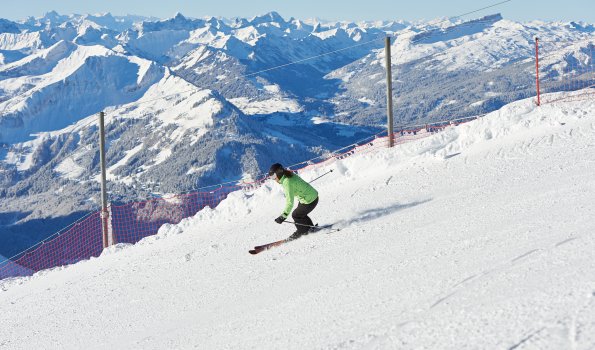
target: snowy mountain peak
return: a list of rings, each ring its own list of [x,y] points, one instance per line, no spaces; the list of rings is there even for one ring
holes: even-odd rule
[[[37,19],[37,23],[38,22],[45,25],[49,27],[53,27],[57,26],[74,18],[80,18],[80,15],[73,15],[69,16],[65,15],[61,15],[57,12],[55,11],[51,11],[46,13],[42,17]]]
[[[82,16],[82,18],[91,20],[96,21],[107,21],[116,22],[116,18],[109,12],[105,13],[87,14]]]
[[[274,11],[273,11],[263,15],[254,17],[250,22],[255,25],[257,25],[267,23],[277,23],[282,25],[286,23],[286,22],[280,14]]]
[[[244,27],[249,25],[250,23],[247,19],[243,18],[234,18],[231,22],[230,26],[233,28],[239,28]]]
[[[187,18],[180,12],[176,12],[174,16],[173,17],[174,20],[181,21],[185,21]]]
[[[53,10],[52,11],[46,12],[42,18],[42,19],[53,20],[63,20],[68,18],[68,16],[64,16],[59,14],[57,11]]]
[[[129,18],[125,17],[120,17],[116,18],[110,13],[109,12],[102,14],[86,15],[81,18],[85,21],[91,22],[96,24],[102,28],[106,29],[120,32],[133,27],[135,21]]]
[[[159,21],[144,21],[140,24],[139,28],[142,33],[157,31],[168,30],[184,30],[189,31],[194,30],[204,25],[205,21],[197,19],[189,19],[184,16],[178,12],[174,17],[167,19]]]
[[[17,23],[4,19],[0,19],[0,33],[20,33]]]
[[[218,18],[214,17],[210,17],[210,18],[206,20],[206,24],[207,24],[211,27],[217,29],[218,31],[227,32],[230,30],[230,27],[222,20]]]
[[[299,30],[312,31],[313,27],[298,19],[295,19],[291,20],[291,22],[296,29]]]
[[[574,22],[570,22],[569,27],[575,30],[586,33],[594,33],[595,31],[595,26],[592,24],[588,24],[581,22],[576,22],[572,21]]]

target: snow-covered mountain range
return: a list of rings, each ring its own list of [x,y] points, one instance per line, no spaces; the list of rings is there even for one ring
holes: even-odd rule
[[[553,41],[544,70],[554,76],[564,73],[565,63],[593,64],[585,57],[592,44],[593,25],[582,23],[516,23],[495,15],[469,21],[447,19],[416,23],[403,21],[358,23],[287,19],[274,12],[248,19],[187,18],[180,14],[165,20],[132,16],[92,15],[62,15],[52,12],[43,17],[14,22],[0,19],[0,214],[0,242],[12,242],[7,246],[26,245],[97,206],[99,177],[96,115],[100,110],[107,113],[109,184],[111,201],[125,201],[153,194],[180,192],[225,181],[257,177],[271,162],[297,163],[379,132],[385,119],[384,36],[393,34],[392,54],[396,120],[401,125],[468,116],[492,111],[511,101],[533,94],[533,42],[535,35]],[[9,256],[12,250],[0,252]]]

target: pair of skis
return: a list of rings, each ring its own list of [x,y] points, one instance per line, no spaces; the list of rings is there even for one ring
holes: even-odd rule
[[[255,246],[254,249],[250,250],[249,253],[253,255],[255,255],[269,249],[282,245],[291,241],[295,239],[286,238],[286,239],[281,240],[262,245],[258,246]],[[333,225],[326,225],[324,226],[316,226],[317,229],[316,232],[331,228],[332,228]],[[336,228],[338,229],[333,229],[330,231],[325,233],[337,232],[335,231],[340,231],[340,229]],[[311,232],[309,233],[313,233],[315,232]]]

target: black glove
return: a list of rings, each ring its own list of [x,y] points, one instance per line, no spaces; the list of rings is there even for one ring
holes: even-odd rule
[[[276,223],[281,224],[286,220],[286,218],[282,216],[280,216],[276,218],[275,221]]]

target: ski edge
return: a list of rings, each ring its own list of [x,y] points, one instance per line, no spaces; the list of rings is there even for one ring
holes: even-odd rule
[[[277,246],[281,245],[290,241],[289,239],[285,239],[278,241],[258,246],[255,246],[254,249],[253,249],[249,251],[250,254],[255,255],[261,252]]]

